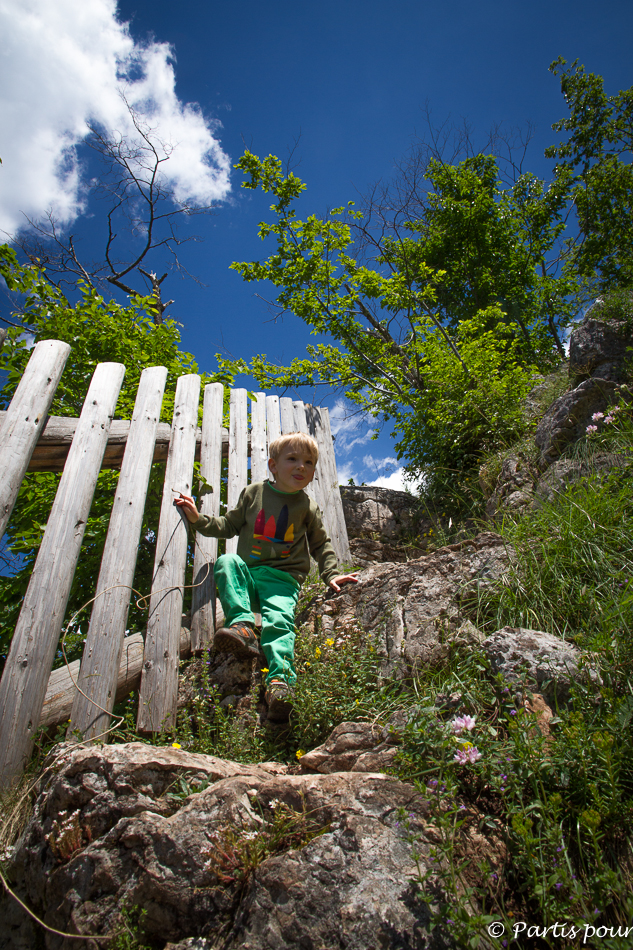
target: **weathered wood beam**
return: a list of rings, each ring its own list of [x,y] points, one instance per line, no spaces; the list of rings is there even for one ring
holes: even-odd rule
[[[39,728],[54,726],[64,723],[68,723],[77,691],[76,684],[78,680],[81,660],[76,660],[66,666],[53,670],[50,675],[39,724]],[[144,640],[142,633],[138,633],[125,638],[123,651],[120,662],[115,701],[119,702],[139,686],[143,662]],[[187,659],[191,654],[191,634],[187,628],[182,627],[180,633],[180,660]]]
[[[27,471],[39,471],[62,472],[78,422],[77,418],[49,416],[33,452]],[[112,420],[102,468],[120,468],[130,427],[130,420]],[[153,462],[166,462],[171,434],[171,425],[163,423],[158,425]],[[228,430],[222,427],[222,456],[228,458]],[[200,449],[202,437],[201,428],[196,432],[196,460],[200,460]],[[6,415],[6,411],[0,411],[0,429]],[[250,436],[248,442],[248,450],[250,455]]]

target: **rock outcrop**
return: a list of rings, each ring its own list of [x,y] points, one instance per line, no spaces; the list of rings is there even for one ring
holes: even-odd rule
[[[528,443],[519,450],[514,450],[504,458],[497,479],[491,484],[484,467],[480,474],[480,481],[487,495],[486,514],[491,519],[501,512],[516,512],[551,498],[556,490],[561,490],[572,481],[588,473],[591,466],[561,457],[570,446],[584,438],[595,413],[606,413],[611,406],[621,401],[630,401],[630,390],[627,384],[631,377],[633,362],[633,306],[627,316],[624,308],[614,315],[614,307],[598,300],[571,334],[568,373],[572,388],[558,396],[544,412],[537,412],[543,394],[558,377],[556,373],[535,387],[526,400],[526,412],[533,417],[541,416],[534,435],[535,452]],[[607,469],[623,460],[605,453],[592,459],[592,469]]]
[[[631,369],[628,365],[633,355],[633,297],[629,299],[628,314],[622,300],[617,315],[613,313],[613,307],[600,298],[589,310],[580,325],[571,333],[569,354],[570,362],[569,371],[570,377],[576,384],[590,377],[597,377],[617,383],[625,382],[629,378]]]
[[[570,685],[579,675],[580,652],[574,645],[546,632],[522,628],[504,627],[484,640],[482,647],[490,660],[492,670],[501,674],[507,682],[524,682],[528,689],[539,691],[550,704],[565,702],[569,697]]]
[[[345,637],[350,624],[357,624],[374,637],[377,651],[383,662],[383,672],[405,675],[412,667],[441,665],[449,656],[452,644],[458,641],[475,642],[480,635],[468,621],[467,607],[479,588],[498,582],[510,565],[511,555],[501,537],[491,532],[483,532],[471,540],[450,545],[405,564],[375,564],[363,570],[357,585],[348,585],[335,597],[329,592],[320,593],[297,615],[298,624],[319,623],[325,637]]]
[[[277,950],[294,947],[346,947],[350,950],[449,947],[453,944],[427,931],[427,909],[416,893],[418,874],[407,836],[398,819],[404,812],[418,839],[416,849],[422,872],[429,867],[429,851],[438,835],[428,821],[428,805],[413,787],[383,774],[355,772],[284,774],[284,767],[246,766],[176,750],[134,745],[65,749],[42,781],[35,812],[9,871],[23,898],[50,928],[67,933],[103,935],[121,930],[123,908],[144,907],[143,930],[156,946],[213,950]],[[10,907],[6,896],[2,902],[5,925],[0,940],[2,950],[35,946],[33,922]],[[44,938],[48,949],[67,950],[78,942],[49,931]],[[463,833],[477,835],[478,813],[473,812]],[[183,797],[178,778],[202,790]],[[493,863],[499,846],[487,846]]]
[[[428,543],[428,531],[434,525],[425,511],[421,509],[419,500],[409,493],[370,486],[342,486],[340,488],[353,563],[361,567],[382,561],[402,562],[414,559],[424,553]]]

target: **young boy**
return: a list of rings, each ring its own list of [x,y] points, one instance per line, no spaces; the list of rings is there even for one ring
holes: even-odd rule
[[[220,556],[215,565],[215,578],[225,617],[225,626],[216,631],[214,645],[238,656],[254,657],[259,655],[259,645],[254,629],[254,609],[262,614],[261,645],[268,665],[266,698],[269,722],[287,722],[292,706],[292,687],[295,683],[294,652],[295,631],[294,613],[299,591],[310,569],[310,554],[316,560],[322,580],[338,592],[342,583],[357,582],[356,574],[339,575],[336,555],[323,525],[319,508],[304,490],[314,477],[318,454],[316,440],[296,431],[270,443],[268,467],[275,481],[253,483],[242,491],[236,508],[219,517],[200,516],[193,499],[185,494],[175,500],[195,530],[212,537],[231,538],[238,534],[238,553]]]

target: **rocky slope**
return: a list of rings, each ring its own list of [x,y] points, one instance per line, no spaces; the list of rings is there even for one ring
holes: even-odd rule
[[[400,950],[459,946],[448,929],[429,929],[429,893],[433,888],[434,846],[439,838],[424,794],[390,774],[408,719],[404,707],[384,723],[342,722],[319,748],[308,751],[293,768],[275,761],[246,765],[176,749],[137,743],[99,747],[57,746],[39,780],[33,817],[4,870],[15,893],[49,929],[35,922],[8,893],[0,899],[0,950],[45,947],[58,950],[79,946],[71,935],[87,934],[85,944],[125,947],[133,947],[135,908],[144,908],[142,945],[168,950],[279,950],[292,947],[319,950]],[[544,736],[549,735],[552,706],[566,700],[570,681],[579,675],[577,650],[547,633],[506,627],[486,637],[469,621],[468,605],[479,587],[502,582],[514,556],[492,530],[433,551],[427,550],[429,528],[411,496],[377,489],[346,488],[343,493],[352,544],[362,568],[358,585],[347,585],[338,597],[322,590],[304,603],[297,624],[315,627],[335,642],[361,626],[372,638],[384,678],[407,679],[416,668],[442,666],[457,652],[475,644],[489,656],[491,677],[500,674],[516,695],[516,705],[529,704]],[[571,341],[571,389],[558,397],[543,417],[531,455],[506,457],[490,496],[490,513],[532,504],[548,483],[554,492],[578,471],[560,468],[563,446],[584,432],[588,418],[623,389],[630,327],[606,325],[591,313]],[[505,858],[501,830],[468,803],[455,845],[473,880],[495,873]],[[258,674],[251,663],[216,654],[209,659],[209,680],[219,691],[223,704],[241,709]],[[196,702],[195,677],[183,677],[179,702]],[[449,696],[432,714],[445,721],[460,699]],[[419,880],[428,873],[425,896]]]

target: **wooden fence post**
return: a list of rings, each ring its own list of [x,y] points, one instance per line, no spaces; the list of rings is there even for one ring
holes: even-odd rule
[[[145,654],[139,701],[137,728],[142,732],[161,732],[175,727],[178,680],[179,646],[188,538],[187,520],[173,503],[175,495],[172,489],[190,494],[192,490],[193,463],[195,454],[199,396],[201,379],[198,375],[186,375],[178,379],[175,399],[171,438],[167,462],[156,548],[156,556],[145,647]]]
[[[268,458],[266,434],[266,393],[254,393],[255,398],[251,400],[251,483],[265,481],[268,477]]]
[[[248,469],[247,438],[248,434],[247,419],[247,392],[244,388],[230,391],[229,459],[228,464],[227,510],[234,508],[238,501],[242,490],[248,485]],[[226,553],[237,553],[238,537],[226,540]]]
[[[222,442],[222,424],[224,387],[218,382],[205,386],[200,461],[200,472],[213,489],[211,493],[198,494],[198,509],[201,514],[217,517],[220,511]],[[196,534],[193,576],[191,638],[193,652],[199,651],[209,644],[215,629],[215,596],[214,563],[217,557],[218,539]]]
[[[125,368],[122,364],[104,363],[98,365],[93,376],[52,509],[16,627],[0,686],[0,784],[8,784],[23,768],[31,752],[34,733],[38,726],[50,671],[57,646],[88,516]]]
[[[136,561],[145,500],[151,469],[156,431],[158,425],[167,373],[167,368],[158,366],[145,369],[141,376],[128,438],[112,510],[97,586],[96,596],[82,658],[78,686],[73,703],[69,735],[78,730],[85,740],[93,740],[108,729],[117,690],[117,682]]]
[[[55,340],[39,341],[35,347],[0,428],[0,538],[4,533],[14,507],[18,492],[33,452],[42,430],[71,348],[67,343]]]

